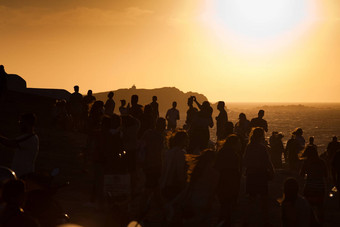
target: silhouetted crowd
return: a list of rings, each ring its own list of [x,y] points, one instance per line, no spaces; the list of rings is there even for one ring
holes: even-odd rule
[[[181,129],[176,123],[181,117],[175,100],[166,114],[165,118],[161,117],[156,95],[152,97],[152,102],[144,106],[138,104],[138,95],[132,95],[130,102],[126,106],[126,100],[120,100],[119,115],[115,113],[116,106],[113,92],[108,93],[107,102],[97,101],[90,89],[84,98],[79,92],[79,87],[75,86],[69,100],[58,100],[53,113],[55,126],[87,133],[86,147],[84,154],[85,165],[90,166],[93,173],[93,188],[89,205],[99,209],[118,206],[125,200],[134,205],[134,209],[128,211],[131,220],[135,220],[145,226],[160,223],[159,226],[232,226],[232,217],[238,205],[242,177],[245,176],[245,189],[250,202],[245,211],[244,224],[252,209],[259,209],[262,215],[261,222],[263,226],[270,226],[268,215],[268,206],[269,182],[275,178],[276,171],[284,169],[296,177],[287,179],[283,186],[284,197],[280,200],[283,226],[322,226],[324,222],[324,213],[323,206],[326,194],[332,184],[334,194],[340,186],[340,144],[335,136],[325,151],[320,157],[312,136],[307,145],[301,128],[294,129],[285,147],[282,141],[284,134],[274,131],[267,142],[268,124],[264,118],[265,110],[259,110],[258,117],[248,120],[244,113],[239,113],[239,119],[235,124],[229,120],[224,101],[218,102],[217,109],[219,113],[215,120],[212,118],[213,109],[208,101],[201,103],[193,96],[188,98],[185,123]],[[12,140],[0,136],[0,143],[17,148],[11,169],[24,179],[35,171],[35,161],[39,148],[39,138],[34,132],[34,115],[23,115],[21,122],[23,137]],[[11,180],[3,185],[3,200],[6,204],[0,220],[3,226],[11,226],[19,216],[24,219],[38,219],[36,214],[26,217],[21,210],[23,202],[21,197],[24,192],[23,186],[20,180]],[[210,140],[210,129],[216,124],[216,143]],[[213,220],[213,206],[219,204],[219,220]],[[304,179],[303,194],[299,193],[298,179]],[[11,187],[11,193],[4,193]],[[256,206],[259,199],[260,207]],[[156,215],[149,214],[156,211]]]

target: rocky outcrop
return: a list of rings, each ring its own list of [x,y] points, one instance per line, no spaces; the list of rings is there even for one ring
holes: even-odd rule
[[[138,89],[135,86],[129,89],[120,89],[113,91],[115,95],[114,94],[114,99],[116,103],[116,112],[120,104],[120,100],[125,99],[128,104],[130,102],[131,96],[135,94],[139,96],[139,103],[143,105],[148,104],[152,102],[152,96],[157,96],[159,105],[159,109],[160,113],[165,113],[169,109],[170,109],[173,101],[177,101],[177,107],[180,111],[184,113],[187,109],[187,99],[191,96],[196,96],[197,100],[201,103],[208,100],[206,96],[195,92],[184,92],[174,87],[167,87],[152,89]],[[99,100],[106,101],[108,92],[102,92],[93,95]]]

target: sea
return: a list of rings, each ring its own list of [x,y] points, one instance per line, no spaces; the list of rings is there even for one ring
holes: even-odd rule
[[[299,127],[303,129],[303,135],[307,144],[309,137],[313,136],[315,140],[315,144],[317,145],[319,154],[323,153],[326,149],[328,144],[332,139],[333,136],[337,136],[340,140],[340,103],[229,103],[227,105],[227,109],[229,120],[235,124],[238,120],[239,113],[246,113],[248,121],[257,116],[258,110],[263,109],[265,113],[264,119],[267,120],[269,129],[266,135],[268,140],[273,131],[281,132],[284,136],[283,141],[285,145],[290,138],[293,130]],[[216,140],[216,123],[215,118],[218,114],[218,110],[214,109],[213,115],[214,123],[214,127],[210,130],[211,140],[215,142]],[[178,127],[182,127],[185,121],[186,116],[186,112],[181,110],[180,120],[178,123]]]

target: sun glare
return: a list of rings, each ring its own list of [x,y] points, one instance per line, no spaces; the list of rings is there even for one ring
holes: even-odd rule
[[[218,35],[229,38],[231,37],[237,40],[245,40],[246,42],[255,44],[272,42],[284,39],[287,41],[292,38],[292,34],[296,36],[300,33],[304,31],[313,20],[313,0],[229,0],[212,0],[208,2],[208,9],[205,13],[205,21],[217,31]]]

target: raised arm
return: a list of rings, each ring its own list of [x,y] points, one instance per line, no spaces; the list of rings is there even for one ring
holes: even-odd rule
[[[201,111],[202,108],[202,105],[197,101],[196,97],[194,97],[193,100]]]

